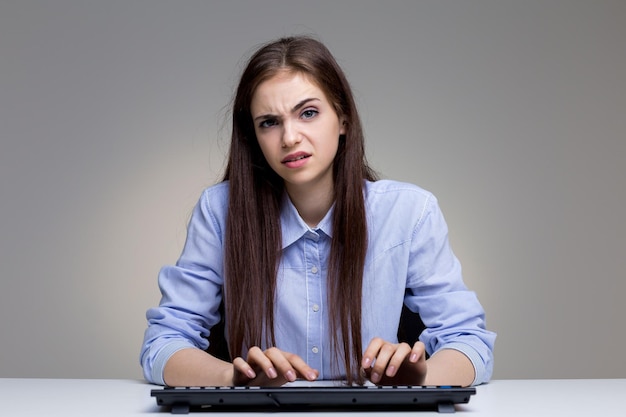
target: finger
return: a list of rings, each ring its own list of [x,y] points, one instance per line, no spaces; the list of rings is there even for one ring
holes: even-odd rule
[[[425,347],[424,343],[417,341],[419,342],[416,342],[411,350],[411,353],[409,357],[409,362],[413,363],[417,363],[422,357],[425,359]]]
[[[385,375],[389,377],[394,377],[404,362],[411,353],[412,351],[411,347],[405,343],[401,343],[396,345],[396,349],[390,359],[385,371]]]
[[[291,382],[295,381],[297,377],[297,373],[289,359],[287,359],[287,355],[291,355],[284,352],[277,348],[273,347],[265,351],[265,355],[271,360],[278,374],[282,375],[286,380]]]
[[[310,381],[316,380],[319,376],[319,372],[311,367],[299,356],[295,354],[291,353],[286,353],[285,356],[298,375]]]
[[[244,375],[249,379],[254,379],[256,376],[256,374],[252,367],[242,358],[238,357],[233,360],[233,365],[235,369],[235,372],[237,372]]]
[[[381,347],[385,342],[384,340],[378,337],[374,337],[370,342],[363,355],[361,366],[366,370],[370,368],[373,363],[379,352]]]
[[[384,375],[390,360],[396,351],[398,346],[387,342],[381,346],[379,351],[375,359],[374,365],[372,366],[370,378],[373,383],[377,383],[381,380],[383,375]]]
[[[273,379],[277,378],[278,374],[271,359],[259,347],[255,346],[250,348],[248,352],[247,361],[251,366],[254,366],[263,371],[269,379]]]

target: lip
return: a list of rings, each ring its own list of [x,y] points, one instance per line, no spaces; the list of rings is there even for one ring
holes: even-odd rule
[[[285,157],[281,160],[281,163],[290,168],[296,168],[300,167],[306,163],[311,155],[305,152],[296,152],[291,154],[290,154]]]

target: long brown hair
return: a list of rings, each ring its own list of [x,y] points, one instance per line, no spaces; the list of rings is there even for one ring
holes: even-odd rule
[[[232,134],[229,157],[224,179],[229,181],[229,205],[225,241],[225,285],[224,298],[229,349],[232,358],[240,356],[244,346],[275,345],[274,328],[274,300],[277,270],[281,254],[280,204],[284,190],[283,180],[268,165],[257,142],[250,110],[252,96],[259,85],[281,71],[298,72],[304,74],[324,92],[338,115],[347,121],[346,134],[341,136],[333,168],[335,203],[331,249],[328,268],[328,297],[331,343],[337,365],[342,355],[348,381],[362,381],[359,370],[362,353],[361,326],[362,281],[367,244],[367,229],[363,187],[363,181],[377,178],[366,162],[363,134],[354,99],[346,77],[327,48],[321,42],[309,37],[288,37],[266,44],[254,53],[243,72],[234,99],[232,114]]]

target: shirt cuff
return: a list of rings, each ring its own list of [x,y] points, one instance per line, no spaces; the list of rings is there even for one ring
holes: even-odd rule
[[[454,342],[442,346],[440,350],[447,349],[451,349],[456,350],[462,353],[469,359],[473,366],[475,372],[475,376],[472,386],[481,384],[489,380],[489,376],[483,360],[479,353],[475,349],[469,345],[464,343],[458,342]]]
[[[157,354],[154,360],[151,371],[152,382],[162,385],[166,385],[163,374],[165,365],[173,354],[182,349],[193,348],[197,349],[197,347],[187,341],[181,340],[175,340],[163,346]]]

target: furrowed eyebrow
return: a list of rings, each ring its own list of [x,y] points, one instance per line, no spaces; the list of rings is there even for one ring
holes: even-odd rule
[[[291,111],[292,113],[297,111],[312,101],[320,101],[320,99],[313,97],[309,98],[306,98],[299,102],[293,107]],[[254,121],[265,120],[274,118],[278,117],[278,116],[271,114],[264,114],[258,116],[254,118]]]
[[[319,99],[317,98],[311,97],[313,98],[308,98],[301,101],[292,108],[292,112],[295,112],[307,104],[312,101],[319,101]]]

